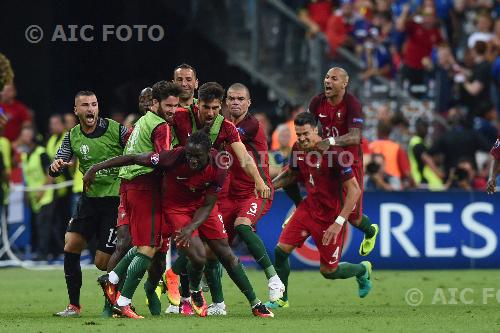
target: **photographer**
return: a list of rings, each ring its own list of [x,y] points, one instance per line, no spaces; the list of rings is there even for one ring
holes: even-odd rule
[[[383,154],[373,154],[371,157],[371,161],[367,164],[366,168],[366,172],[364,180],[364,189],[368,191],[375,191],[379,190],[384,191],[394,191],[401,190],[401,184],[398,178],[388,175],[385,171],[385,160]]]

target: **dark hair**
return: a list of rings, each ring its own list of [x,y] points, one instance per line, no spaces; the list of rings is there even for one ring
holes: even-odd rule
[[[380,120],[377,126],[377,133],[380,138],[380,136],[384,136],[388,137],[391,134],[392,128],[391,124],[387,122],[381,121]]]
[[[202,145],[205,151],[209,152],[212,146],[210,139],[208,135],[208,134],[203,131],[197,131],[189,136],[188,141],[187,139],[187,144],[198,145]]]
[[[89,90],[83,90],[78,92],[77,92],[75,96],[75,99],[81,96],[93,96],[97,95],[93,92]]]
[[[250,92],[248,88],[244,84],[240,83],[234,83],[227,89],[228,91],[231,90],[244,90],[246,94],[248,99],[250,99]]]
[[[317,127],[317,122],[314,116],[309,112],[302,112],[297,115],[294,120],[294,124],[297,126],[303,126],[307,124],[311,125],[311,127]]]
[[[160,101],[166,99],[170,96],[178,97],[181,94],[182,90],[181,86],[179,84],[169,81],[160,81],[156,83],[155,83],[152,88],[152,97],[158,101]]]
[[[473,50],[479,55],[485,55],[487,50],[487,43],[483,41],[477,41],[474,45]]]
[[[197,73],[195,69],[190,65],[185,63],[181,63],[183,64],[176,66],[174,70],[174,76],[176,71],[179,69],[187,69],[192,71],[194,75],[195,79],[197,77]]]
[[[219,83],[215,82],[207,82],[202,85],[198,90],[198,100],[205,101],[212,101],[216,99],[222,101],[224,97],[224,93],[225,93],[224,89]]]

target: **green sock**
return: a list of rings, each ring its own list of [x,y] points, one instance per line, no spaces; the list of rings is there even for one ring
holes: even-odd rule
[[[112,311],[112,307],[106,297],[103,309],[101,316],[101,317],[105,318],[109,318],[112,317],[113,313]]]
[[[200,290],[200,284],[202,277],[203,273],[203,269],[204,267],[202,265],[201,269],[197,268],[192,265],[190,261],[189,261],[187,265],[187,270],[189,277],[189,287],[191,291],[196,291]]]
[[[275,269],[268,255],[265,247],[260,237],[254,232],[250,226],[242,224],[234,227],[238,234],[246,244],[250,252],[256,261],[265,272],[267,279],[277,274]]]
[[[221,278],[220,269],[221,271],[221,266],[220,262],[216,260],[217,261],[208,260],[205,266],[204,273],[207,280],[208,286],[209,286],[212,300],[213,303],[220,303],[224,301]]]
[[[232,267],[225,267],[227,272],[229,276],[245,296],[249,302],[252,307],[260,302],[256,297],[255,293],[251,284],[248,278],[240,261],[238,259],[238,264]]]
[[[288,279],[290,272],[289,254],[285,252],[277,245],[275,248],[275,265],[276,271],[283,284],[285,285],[285,290],[283,294],[282,300],[287,301],[288,299]]]
[[[141,253],[137,253],[132,261],[129,266],[127,272],[127,276],[121,294],[125,297],[132,299],[133,295],[149,266],[151,262],[151,258]]]
[[[136,247],[132,247],[118,263],[114,269],[112,270],[120,277],[120,281],[122,278],[127,272],[129,266],[137,253],[137,249]]]
[[[178,275],[181,275],[181,273],[185,272],[186,266],[188,262],[188,258],[181,252],[180,251],[178,257],[176,260],[172,265],[172,267],[171,267],[173,272]]]
[[[365,266],[361,264],[354,264],[346,262],[339,263],[336,271],[332,273],[322,273],[323,276],[328,279],[346,279],[352,277],[359,277],[365,274],[366,270]]]
[[[366,238],[372,238],[375,234],[375,229],[370,225],[372,224],[368,216],[363,214],[362,217],[361,221],[359,225],[355,227],[361,231],[365,234]]]
[[[156,288],[158,284],[150,281],[149,276],[144,285],[144,289],[148,300],[148,307],[152,315],[156,316],[161,314],[161,303],[155,291]]]

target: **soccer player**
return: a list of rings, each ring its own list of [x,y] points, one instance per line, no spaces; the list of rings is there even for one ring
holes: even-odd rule
[[[69,222],[65,236],[64,257],[64,269],[67,288],[70,303],[65,310],[55,314],[56,316],[69,317],[80,316],[81,309],[80,302],[80,291],[82,283],[82,274],[80,264],[80,256],[82,251],[93,236],[97,237],[97,249],[95,257],[95,266],[101,270],[105,271],[110,257],[115,248],[117,211],[119,201],[118,192],[119,188],[118,169],[112,169],[98,174],[95,182],[79,200],[77,210]],[[72,156],[76,155],[81,173],[86,172],[91,165],[121,154],[125,145],[127,133],[127,129],[113,120],[99,117],[98,101],[95,93],[88,91],[81,91],[76,94],[74,112],[79,119],[80,124],[75,126],[66,134],[60,147],[49,169],[49,175],[54,178],[61,174],[65,168],[69,166]],[[106,304],[103,315],[111,315],[110,304]]]
[[[322,154],[315,146],[322,140],[318,133],[317,123],[312,113],[302,113],[297,116],[294,121],[298,141],[292,149],[291,158],[287,168],[273,180],[273,184],[276,189],[297,181],[303,183],[307,191],[307,196],[298,206],[291,219],[284,227],[275,250],[275,268],[287,288],[282,299],[267,305],[275,308],[289,306],[288,297],[288,279],[290,271],[288,257],[296,247],[301,246],[308,237],[312,236],[320,254],[320,272],[326,279],[344,279],[352,277],[356,277],[358,284],[360,297],[366,297],[371,288],[371,263],[365,260],[359,264],[340,263],[346,227],[344,224],[354,209],[361,194],[361,190],[343,149],[336,146],[331,147]]]
[[[151,266],[150,273],[144,287],[148,300],[149,309],[153,315],[159,315],[161,311],[161,303],[155,291],[165,267],[165,254],[168,249],[168,242],[161,242],[162,230],[161,195],[161,173],[151,168],[134,165],[130,165],[120,169],[119,177],[123,180],[120,194],[119,225],[128,224],[130,231],[133,248],[125,255],[109,274],[101,276],[98,280],[108,300],[113,304],[113,311],[117,314],[132,318],[140,318],[130,306],[133,295],[146,270]],[[169,149],[170,137],[170,129],[165,120],[174,113],[178,105],[181,88],[174,82],[160,81],[153,86],[152,91],[153,103],[150,110],[137,121],[124,150],[126,154],[149,152],[154,151],[158,153]],[[116,298],[116,286],[126,275],[120,297]],[[95,168],[91,168],[89,174],[95,174]],[[152,263],[154,256],[158,259]]]
[[[96,171],[109,168],[135,164],[150,167],[165,171],[164,184],[163,208],[166,224],[173,229],[177,246],[190,260],[188,264],[189,282],[192,306],[198,315],[206,316],[207,306],[199,286],[205,261],[205,250],[198,233],[204,238],[211,249],[220,260],[230,276],[247,298],[252,308],[252,312],[255,316],[266,317],[274,316],[257,298],[240,262],[231,250],[227,241],[227,235],[224,229],[224,224],[215,204],[217,200],[217,194],[221,189],[227,173],[218,164],[217,152],[211,149],[211,143],[208,136],[202,131],[198,131],[189,137],[186,147],[180,147],[167,152],[120,156],[94,166],[84,177],[84,183],[90,183]]]
[[[270,209],[272,203],[273,189],[270,199],[256,198],[254,191],[254,182],[243,170],[239,163],[235,161],[230,168],[230,184],[228,192],[218,203],[231,246],[237,234],[244,241],[253,257],[264,271],[268,280],[269,294],[270,300],[275,301],[282,297],[284,290],[284,286],[277,274],[262,241],[255,231],[255,227],[259,219]],[[268,186],[272,189],[269,173],[268,147],[266,137],[256,118],[248,112],[251,102],[250,93],[247,87],[239,82],[228,87],[226,101],[232,122],[236,127],[248,153],[252,156],[259,171]],[[209,259],[205,269],[205,273],[208,279],[213,302],[208,309],[208,315],[226,315],[226,309],[223,296],[220,275],[217,271],[217,262]]]
[[[196,70],[191,66],[184,63],[174,68],[173,81],[179,84],[182,88],[182,92],[180,96],[179,95],[180,100],[179,105],[184,108],[189,108],[196,103],[196,99],[194,97],[194,93],[198,86],[198,80],[196,74]]]
[[[217,82],[207,82],[198,88],[198,97],[197,104],[187,110],[176,112],[174,116],[174,125],[176,136],[173,145],[184,145],[191,134],[202,129],[207,132],[214,148],[219,151],[231,150],[231,155],[226,157],[235,160],[237,159],[246,174],[252,178],[255,184],[255,189],[258,195],[262,198],[269,198],[271,194],[271,190],[265,183],[260,175],[253,159],[248,153],[241,139],[235,126],[223,117],[220,113],[224,96],[224,89]],[[181,276],[181,301],[180,312],[184,314],[190,313],[188,296],[189,297],[186,281],[185,268],[188,260],[181,254],[172,266],[172,270],[177,274]],[[219,199],[227,193],[228,183],[225,188],[219,196]],[[204,228],[203,224],[200,228]]]
[[[496,190],[496,179],[497,177],[500,173],[500,138],[497,138],[497,139],[493,147],[490,152],[494,159],[491,164],[489,178],[487,184],[487,190],[486,190],[488,194],[493,194]]]
[[[361,144],[361,131],[363,123],[363,119],[361,105],[358,99],[354,96],[346,91],[349,80],[347,72],[343,68],[335,67],[329,70],[326,75],[324,81],[324,92],[314,97],[311,101],[309,105],[308,111],[314,115],[317,121],[321,124],[323,141],[318,145],[322,149],[327,149],[331,145],[343,147],[354,156],[353,168],[353,172],[363,192],[363,166]],[[360,256],[367,256],[374,248],[379,228],[377,224],[371,224],[369,217],[362,213],[362,195],[361,195],[352,214],[348,218],[348,222],[364,233],[364,238],[359,249]]]

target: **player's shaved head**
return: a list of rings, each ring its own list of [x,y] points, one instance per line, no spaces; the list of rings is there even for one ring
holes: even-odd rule
[[[153,100],[152,93],[152,88],[150,87],[145,87],[141,92],[139,96],[139,111],[144,114],[149,110],[153,102],[151,101]]]
[[[193,74],[195,79],[196,79],[197,75],[196,71],[194,67],[188,64],[184,63],[180,64],[182,65],[177,66],[174,70],[174,80],[177,72],[178,73],[181,70],[188,70],[192,71]]]
[[[328,72],[328,73],[333,73],[331,74],[335,73],[337,75],[341,76],[344,80],[348,82],[349,80],[349,76],[346,70],[340,67],[333,67]]]
[[[95,96],[97,95],[93,92],[89,90],[84,90],[77,92],[74,99],[75,99],[75,106],[77,101],[79,97],[84,96]]]
[[[250,99],[250,93],[248,87],[241,83],[233,83],[227,90],[229,94],[229,91],[245,91],[245,92],[247,99]]]

